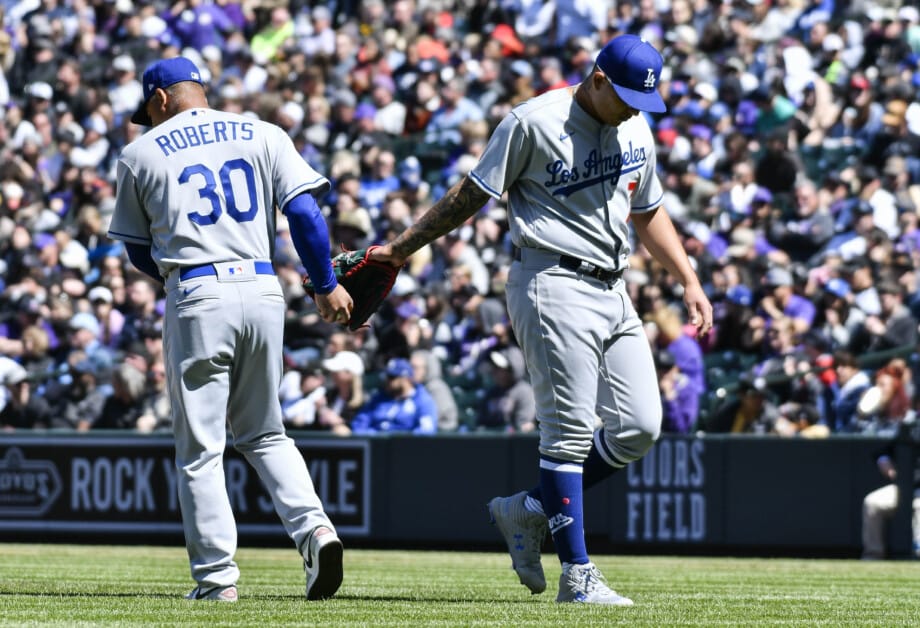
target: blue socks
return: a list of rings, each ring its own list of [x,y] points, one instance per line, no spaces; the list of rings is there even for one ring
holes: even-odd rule
[[[564,563],[587,564],[589,560],[585,544],[582,493],[582,478],[583,468],[581,464],[540,457],[540,488],[542,496],[542,503],[560,560]]]
[[[561,562],[583,564],[588,562],[583,526],[583,492],[611,476],[625,465],[612,466],[611,462],[617,462],[606,448],[602,430],[596,433],[591,449],[583,464],[540,457],[540,483],[528,492],[524,505],[528,510],[546,515]]]

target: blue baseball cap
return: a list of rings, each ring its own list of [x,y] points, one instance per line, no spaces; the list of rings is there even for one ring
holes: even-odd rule
[[[413,190],[418,189],[421,183],[421,172],[422,168],[419,160],[415,155],[410,155],[398,166],[398,175],[401,182],[406,186]]]
[[[147,126],[152,126],[152,121],[146,109],[147,103],[157,89],[164,89],[179,82],[190,81],[203,85],[201,74],[197,66],[190,59],[183,57],[176,57],[158,61],[149,66],[145,71],[142,78],[143,92],[143,100],[131,118],[131,123]]]
[[[354,117],[357,120],[374,118],[377,111],[375,105],[368,103],[361,103],[355,108]]]
[[[750,307],[753,302],[753,294],[750,288],[742,284],[740,284],[730,287],[726,294],[726,298],[732,303],[746,307]]]
[[[389,377],[405,377],[412,378],[414,375],[414,370],[410,362],[403,358],[391,358],[386,365],[386,375]]]
[[[823,286],[825,291],[834,296],[840,298],[846,298],[851,292],[850,284],[844,279],[837,277],[828,280]]]
[[[758,187],[755,192],[751,200],[751,204],[760,203],[773,203],[773,195],[771,191],[767,188],[763,187]]]
[[[690,136],[694,138],[698,138],[702,139],[706,141],[711,141],[713,133],[711,129],[704,125],[700,124],[695,124],[690,126],[689,131]]]
[[[731,114],[731,110],[727,104],[720,101],[718,101],[709,106],[709,117],[713,122],[718,121],[724,117]]]
[[[640,111],[658,113],[666,111],[666,106],[658,91],[658,87],[663,61],[659,51],[647,41],[635,35],[627,34],[616,37],[606,44],[597,56],[596,63],[599,69],[605,74],[619,97],[629,106]]]

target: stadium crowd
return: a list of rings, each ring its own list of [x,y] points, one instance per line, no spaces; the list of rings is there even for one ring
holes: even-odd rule
[[[397,235],[474,165],[493,127],[513,106],[536,94],[576,83],[590,70],[599,46],[621,31],[639,34],[661,50],[667,62],[660,87],[670,109],[649,119],[658,147],[658,170],[667,190],[665,203],[717,311],[714,332],[697,339],[685,324],[679,288],[640,246],[634,251],[626,279],[655,351],[667,430],[819,436],[837,432],[892,434],[917,406],[920,239],[920,15],[914,5],[886,0],[549,0],[344,0],[329,3],[269,0],[28,0],[0,3],[0,372],[1,428],[128,429],[144,432],[171,428],[161,343],[163,289],[131,267],[120,244],[105,237],[114,202],[114,168],[120,149],[145,130],[128,122],[143,93],[139,78],[150,61],[182,53],[204,71],[211,106],[273,121],[288,132],[305,159],[333,182],[323,203],[334,246],[362,247]],[[286,374],[279,392],[289,427],[346,434],[388,431],[533,430],[535,416],[525,365],[509,327],[502,292],[512,258],[505,205],[493,201],[463,226],[413,256],[372,325],[352,334],[321,320],[300,285],[304,273],[282,219],[273,263],[287,295]]]

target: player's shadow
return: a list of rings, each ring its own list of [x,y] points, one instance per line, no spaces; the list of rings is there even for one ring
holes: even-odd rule
[[[7,597],[43,597],[66,598],[135,598],[172,599],[182,599],[182,597],[171,593],[158,593],[146,591],[134,593],[135,592],[87,592],[83,591],[77,592],[61,591],[57,590],[53,591],[4,591],[0,590],[0,598]]]
[[[114,599],[135,598],[184,600],[183,595],[170,593],[159,593],[146,591],[140,592],[78,592],[56,591],[17,591],[13,592],[0,590],[0,598],[14,596],[18,597],[91,598],[110,598]],[[475,597],[441,596],[395,595],[351,595],[347,593],[339,593],[329,600],[373,602],[437,602],[443,604],[470,604],[481,600]],[[241,595],[240,602],[259,601],[307,601],[303,595],[257,595]],[[510,603],[533,604],[532,597],[518,599],[503,599],[502,603]]]
[[[363,595],[339,593],[327,601],[332,602],[336,600],[347,601],[376,602],[435,602],[445,604],[467,604],[481,602],[481,598],[475,597],[402,595],[397,594],[389,595],[384,594],[372,595]],[[240,599],[281,600],[285,601],[294,600],[305,600],[304,596],[290,595],[272,595],[270,596],[247,596]],[[502,599],[502,603],[522,603],[533,604],[532,597],[518,599]]]

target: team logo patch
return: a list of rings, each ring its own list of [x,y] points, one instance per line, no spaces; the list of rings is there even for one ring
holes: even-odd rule
[[[654,89],[656,81],[654,74],[653,68],[647,68],[647,77],[644,82],[645,88],[650,89]]]
[[[551,533],[554,534],[559,530],[573,523],[575,519],[562,513],[558,513],[549,519],[548,523]]]

